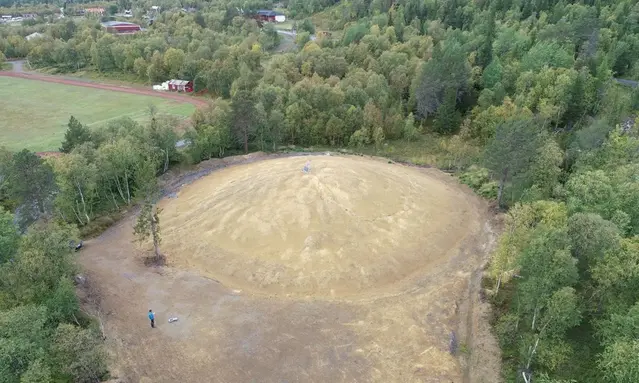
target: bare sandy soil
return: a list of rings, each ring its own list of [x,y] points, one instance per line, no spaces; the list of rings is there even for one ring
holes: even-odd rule
[[[458,242],[479,219],[479,213],[464,194],[455,192],[431,170],[419,171],[414,168],[359,157],[312,156],[281,158],[230,167],[203,178],[179,191],[175,197],[162,202],[163,251],[174,265],[197,270],[228,285],[255,293],[299,294],[313,296],[346,296],[368,294],[402,280],[417,270],[437,265],[449,257],[449,252],[458,250]],[[312,170],[307,173],[301,171],[307,162]]]
[[[161,223],[169,266],[149,268],[141,260],[148,250],[133,244],[132,227],[135,217],[128,217],[96,239],[87,242],[79,260],[87,271],[91,287],[100,292],[99,315],[103,322],[116,376],[127,382],[499,382],[499,353],[485,323],[486,307],[479,299],[480,272],[495,241],[487,205],[448,175],[429,169],[417,169],[370,159],[346,157],[294,157],[255,162],[262,155],[252,155],[200,163],[198,171],[176,177],[166,183],[170,197],[162,202]],[[151,329],[145,315],[150,307],[157,313],[158,328]],[[310,158],[311,172],[305,175],[301,169]],[[174,323],[166,322],[174,315],[180,319]],[[203,178],[199,178],[218,168],[225,168]]]

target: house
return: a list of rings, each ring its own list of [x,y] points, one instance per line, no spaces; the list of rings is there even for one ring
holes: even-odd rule
[[[129,34],[138,32],[143,29],[139,25],[132,23],[120,21],[109,21],[101,23],[107,32],[118,34]]]
[[[171,79],[173,80],[168,80],[168,90],[170,91],[185,92],[189,93],[193,92],[193,81]]]
[[[286,17],[282,14],[278,12],[270,10],[258,10],[254,18],[260,21],[267,22],[278,22],[278,23],[286,21]]]
[[[92,8],[85,8],[84,11],[85,14],[93,14],[102,16],[105,12],[105,8],[101,7],[94,7]]]
[[[192,81],[172,79],[164,82],[160,85],[153,85],[153,90],[160,91],[164,91],[185,92],[189,93],[193,92],[193,83]]]
[[[35,32],[25,37],[25,38],[27,41],[31,41],[35,39],[39,39],[45,36],[44,34],[37,32]]]

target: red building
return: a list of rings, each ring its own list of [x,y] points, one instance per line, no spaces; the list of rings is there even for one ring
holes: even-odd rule
[[[178,80],[174,79],[169,81],[168,82],[168,87],[169,91],[185,92],[189,93],[193,92],[193,83],[192,81],[182,80]]]
[[[266,22],[284,22],[286,18],[285,17],[284,15],[278,12],[270,10],[258,10],[255,15],[254,18],[259,21]]]
[[[138,32],[142,30],[139,25],[127,22],[117,21],[109,21],[101,24],[108,32],[118,34],[127,34],[134,33]]]

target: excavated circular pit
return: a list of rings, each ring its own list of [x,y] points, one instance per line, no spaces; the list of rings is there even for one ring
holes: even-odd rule
[[[171,264],[194,270],[218,280],[230,287],[271,294],[340,297],[356,295],[393,285],[426,268],[432,267],[454,255],[465,237],[470,216],[478,214],[464,192],[456,186],[449,176],[435,170],[414,168],[366,158],[316,155],[281,158],[234,166],[217,171],[181,189],[176,198],[166,199],[161,202],[162,249]],[[311,170],[303,171],[308,164]]]

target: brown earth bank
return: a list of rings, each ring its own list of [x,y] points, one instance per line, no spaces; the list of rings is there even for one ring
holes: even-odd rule
[[[134,216],[129,216],[95,239],[87,241],[79,259],[87,274],[94,298],[84,308],[98,315],[104,327],[114,375],[128,382],[499,382],[499,351],[487,325],[488,305],[482,302],[479,293],[482,269],[496,240],[488,205],[449,175],[430,169],[419,169],[371,158],[288,154],[268,155],[256,153],[200,163],[194,171],[164,177],[165,198],[160,223],[164,237],[163,248],[168,264],[162,267],[146,267],[143,260],[149,249],[134,244],[133,231]],[[325,239],[305,252],[300,248],[312,233],[325,233]],[[151,328],[145,315],[150,308],[156,312],[157,328]],[[252,278],[252,268],[259,268],[274,278]],[[311,171],[303,174],[302,167],[310,160]],[[363,248],[351,245],[360,237]],[[335,243],[343,243],[341,254]],[[281,232],[291,232],[286,239]]]

